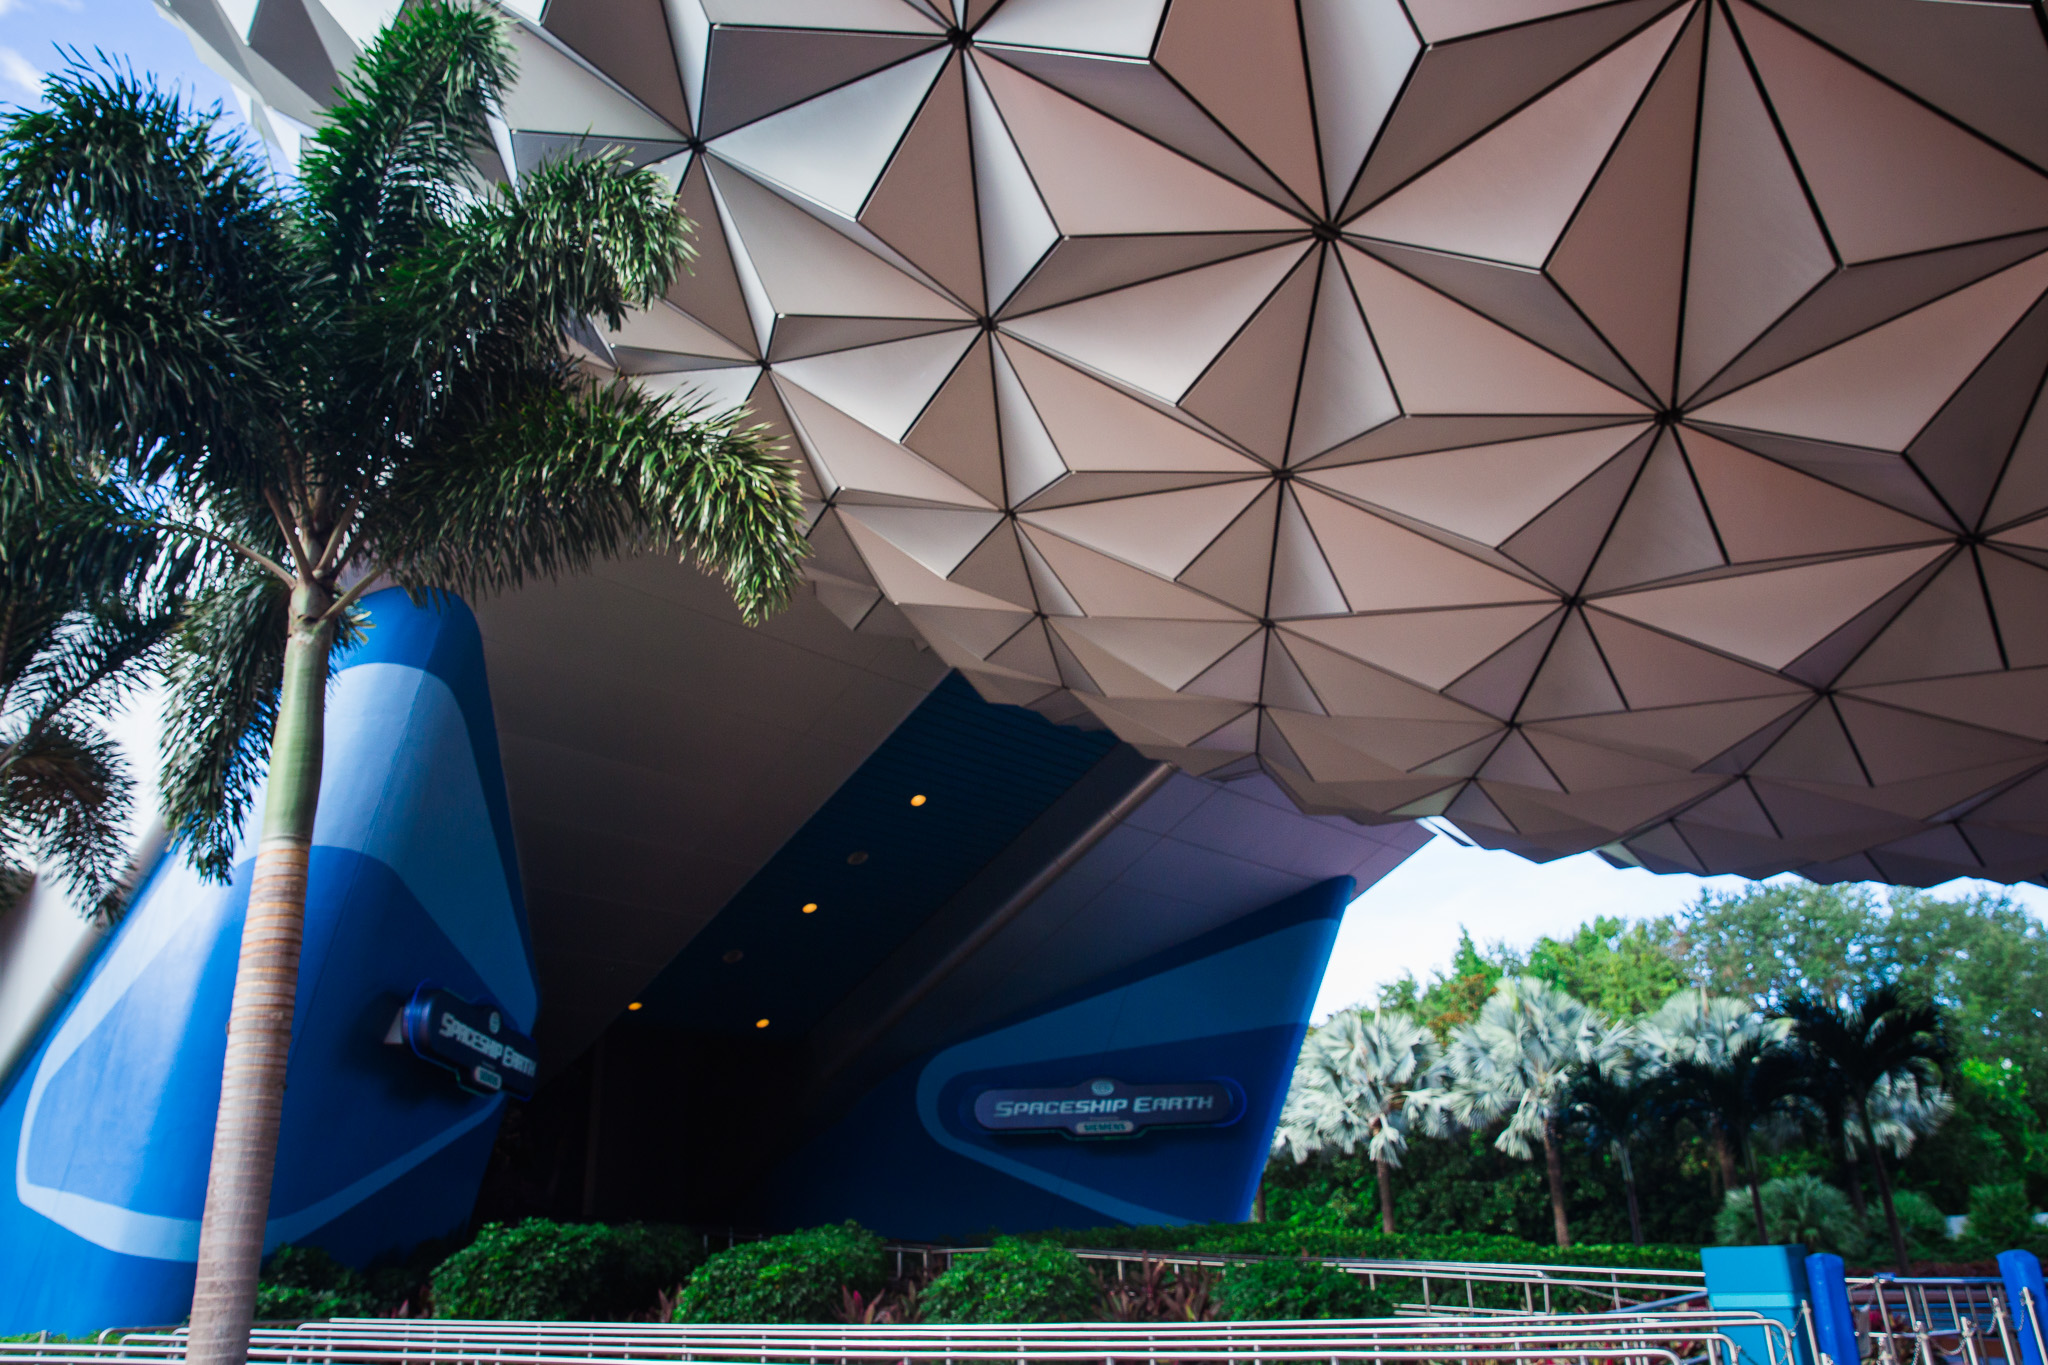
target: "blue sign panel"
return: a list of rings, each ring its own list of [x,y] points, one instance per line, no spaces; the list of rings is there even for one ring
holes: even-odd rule
[[[496,1005],[471,1003],[430,983],[421,983],[401,1015],[406,1043],[423,1059],[453,1071],[461,1088],[480,1094],[503,1092],[521,1100],[532,1098],[537,1078],[537,1051],[531,1039],[511,1028]]]
[[[1223,1126],[1242,1116],[1245,1105],[1241,1088],[1227,1080],[1130,1084],[1110,1079],[1095,1079],[1070,1088],[988,1089],[976,1097],[973,1108],[975,1121],[986,1131],[1004,1133],[1053,1131],[1076,1139],[1132,1137],[1154,1127]]]

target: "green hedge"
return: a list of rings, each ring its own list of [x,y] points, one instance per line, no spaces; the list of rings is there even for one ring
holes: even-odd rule
[[[323,1249],[288,1246],[278,1247],[265,1262],[259,1284],[255,1310],[257,1321],[299,1321],[347,1316],[377,1316],[382,1306],[369,1283],[360,1272],[338,1263]]]
[[[1096,1321],[1102,1317],[1098,1283],[1072,1251],[1054,1244],[1028,1242],[1012,1237],[999,1237],[987,1252],[954,1258],[949,1268],[933,1281],[922,1297],[925,1321],[940,1323],[1015,1323]]]
[[[702,1259],[701,1242],[686,1229],[647,1225],[562,1224],[543,1219],[529,1219],[517,1225],[486,1224],[469,1246],[447,1258],[432,1273],[433,1306],[436,1317],[557,1321],[623,1321],[646,1317],[655,1309],[658,1297],[686,1280]]]
[[[1394,1303],[1361,1278],[1312,1260],[1273,1260],[1232,1265],[1225,1271],[1217,1300],[1220,1318],[1235,1321],[1272,1321],[1298,1319],[1375,1318],[1394,1316]]]
[[[882,1238],[850,1221],[840,1225],[817,1228],[737,1245],[708,1258],[686,1285],[674,1312],[674,1321],[708,1323],[823,1323],[837,1320],[843,1309],[843,1294],[850,1290],[872,1299],[888,1278]]]
[[[1399,1235],[1348,1229],[1303,1228],[1275,1223],[1054,1229],[1030,1235],[1030,1240],[1055,1242],[1068,1247],[1280,1256],[1342,1256],[1395,1260],[1482,1261],[1555,1265],[1562,1264],[1647,1269],[1700,1270],[1698,1247],[1675,1245],[1583,1245],[1563,1249],[1503,1235],[1462,1233]]]

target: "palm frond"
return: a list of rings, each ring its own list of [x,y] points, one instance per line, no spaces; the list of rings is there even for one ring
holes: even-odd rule
[[[59,717],[29,734],[11,737],[0,773],[0,862],[19,867],[40,863],[54,867],[69,886],[77,902],[103,918],[111,918],[119,908],[119,877],[126,863],[126,823],[132,803],[132,788],[113,742],[94,727]]]

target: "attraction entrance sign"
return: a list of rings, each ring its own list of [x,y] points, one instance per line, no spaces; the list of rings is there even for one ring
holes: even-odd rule
[[[2048,43],[2032,6],[1889,0],[1299,0],[555,0],[520,37],[523,72],[499,155],[515,171],[573,144],[609,144],[673,177],[702,253],[662,306],[589,345],[594,365],[751,406],[808,466],[818,596],[857,629],[916,633],[988,696],[1106,725],[1148,753],[1214,776],[1265,769],[1305,808],[1372,821],[1443,815],[1482,841],[1543,858],[1593,848],[1655,869],[1931,880],[2042,875],[2048,848],[2048,417],[2037,404],[2048,346]]]

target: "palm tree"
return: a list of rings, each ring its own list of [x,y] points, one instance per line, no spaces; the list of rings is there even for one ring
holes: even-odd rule
[[[93,525],[105,501],[91,489],[49,488],[35,500],[10,469],[0,475],[0,913],[23,897],[41,867],[60,875],[80,909],[107,921],[117,913],[132,785],[103,723],[140,675],[140,666],[159,656],[178,618],[178,590],[194,565],[187,559],[164,555],[152,536]]]
[[[1745,1173],[1758,1240],[1769,1241],[1755,1157],[1757,1130],[1773,1120],[1793,1118],[1800,1112],[1800,1090],[1810,1064],[1798,1049],[1763,1029],[1753,1034],[1739,1037],[1715,1061],[1699,1056],[1679,1056],[1664,1067],[1682,1104],[1704,1119],[1710,1132]]]
[[[1545,1158],[1557,1245],[1571,1245],[1564,1193],[1560,1141],[1572,1084],[1629,1048],[1630,1030],[1609,1026],[1591,1007],[1533,977],[1512,977],[1501,980],[1474,1020],[1453,1033],[1444,1060],[1445,1081],[1438,1087],[1418,1093],[1410,1100],[1434,1132],[1454,1127],[1477,1128],[1506,1113],[1508,1121],[1494,1146],[1519,1159],[1529,1159],[1540,1142]]]
[[[1375,1166],[1383,1232],[1395,1233],[1390,1170],[1399,1166],[1406,1144],[1409,1093],[1427,1083],[1441,1053],[1434,1035],[1410,1015],[1380,1010],[1368,1018],[1360,1009],[1340,1011],[1305,1040],[1273,1141],[1273,1152],[1289,1152],[1298,1163],[1331,1148],[1349,1155],[1362,1143]]]
[[[776,609],[794,588],[803,546],[794,469],[733,423],[579,369],[569,339],[591,319],[611,327],[659,297],[688,254],[688,229],[665,182],[612,156],[566,156],[493,187],[474,170],[502,93],[516,77],[500,18],[449,0],[416,0],[365,52],[302,157],[298,182],[279,184],[256,154],[177,102],[118,70],[74,67],[45,83],[47,107],[0,119],[0,436],[32,470],[84,470],[132,490],[123,523],[226,549],[239,570],[195,599],[169,672],[164,781],[167,824],[200,870],[224,880],[260,774],[268,781],[236,981],[199,1255],[189,1358],[224,1365],[245,1355],[277,1137],[322,756],[323,707],[331,652],[361,629],[355,602],[376,584],[481,595],[640,547],[674,546],[722,576],[749,620]]]
[[[1605,1066],[1588,1069],[1575,1079],[1565,1097],[1564,1126],[1583,1132],[1593,1145],[1606,1147],[1615,1158],[1622,1173],[1633,1242],[1640,1246],[1644,1239],[1638,1192],[1633,1170],[1631,1144],[1664,1122],[1668,1105],[1663,1078],[1636,1068],[1627,1054],[1619,1054]]]
[[[1894,983],[1883,983],[1853,1002],[1828,1002],[1809,997],[1793,1000],[1785,1008],[1803,1045],[1837,1077],[1870,1158],[1897,1263],[1903,1271],[1909,1258],[1877,1132],[1879,1087],[1886,1082],[1909,1078],[1918,1090],[1935,1086],[1938,1067],[1949,1056],[1939,1009],[1931,1003],[1909,1001]]]
[[[1695,1069],[1726,1070],[1735,1055],[1781,1041],[1790,1033],[1790,1023],[1765,1015],[1745,999],[1688,989],[1677,993],[1638,1025],[1638,1037],[1646,1066],[1663,1073],[1680,1061]],[[1709,1123],[1708,1131],[1725,1192],[1738,1188],[1738,1149],[1721,1126]]]

